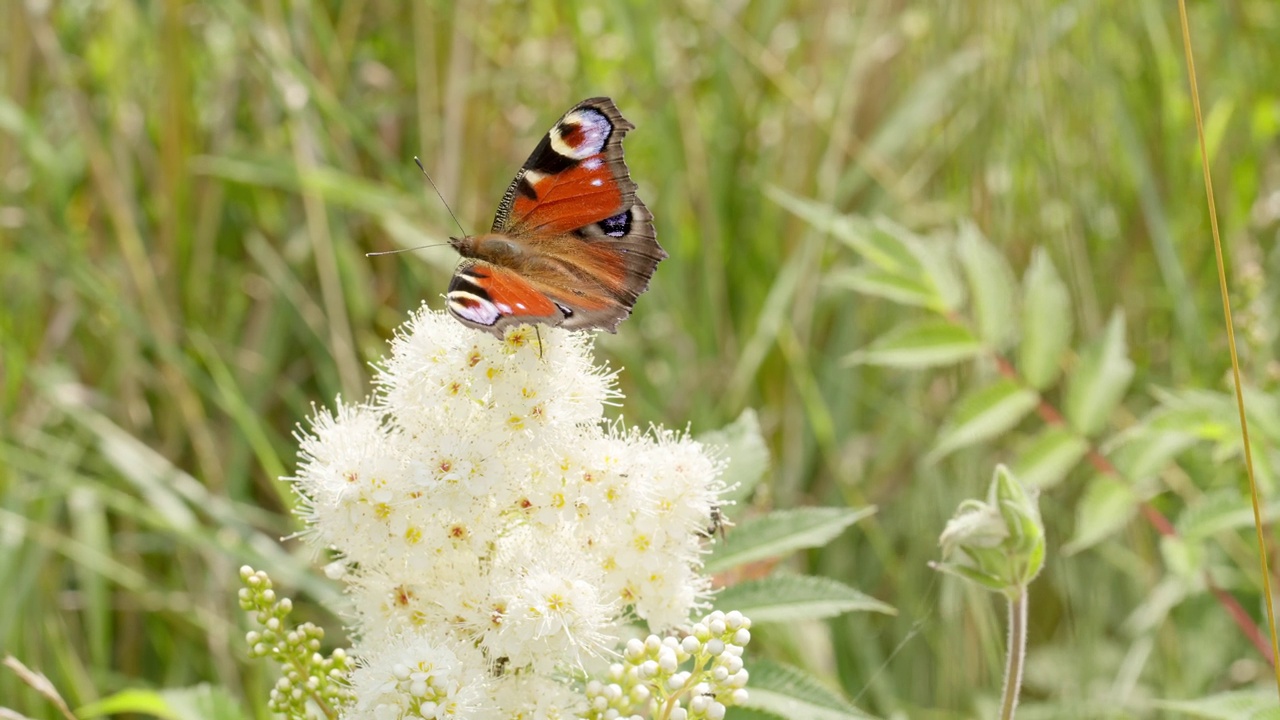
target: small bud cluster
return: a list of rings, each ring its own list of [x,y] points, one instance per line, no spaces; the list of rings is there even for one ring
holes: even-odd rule
[[[723,720],[728,706],[741,705],[746,701],[748,673],[743,666],[742,653],[750,638],[750,620],[737,611],[728,612],[714,611],[679,636],[659,637],[655,635],[628,641],[623,652],[623,662],[611,664],[605,681],[591,679],[585,687],[590,709],[586,716],[587,720],[644,720]]]
[[[268,706],[271,711],[293,718],[310,718],[309,704],[313,703],[327,716],[335,716],[334,709],[349,704],[354,697],[345,681],[352,666],[344,650],[338,647],[327,657],[320,652],[324,635],[323,629],[309,622],[290,629],[286,619],[293,609],[291,599],[277,597],[267,573],[244,566],[239,571],[244,587],[239,590],[238,597],[241,609],[250,614],[263,629],[246,633],[250,657],[274,659],[282,668],[282,676],[271,690]]]

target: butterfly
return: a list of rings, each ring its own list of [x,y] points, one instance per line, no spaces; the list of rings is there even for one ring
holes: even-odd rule
[[[601,97],[584,100],[567,111],[544,136],[504,193],[489,234],[450,239],[450,244],[464,257],[451,280],[446,297],[449,312],[464,324],[502,337],[507,327],[524,323],[539,323],[574,330],[602,329],[612,332],[629,315],[639,295],[645,291],[658,263],[668,256],[656,240],[652,214],[639,199],[623,158],[622,139],[634,126],[623,118],[611,98]]]

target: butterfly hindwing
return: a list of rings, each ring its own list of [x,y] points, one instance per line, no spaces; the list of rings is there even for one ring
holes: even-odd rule
[[[565,316],[546,294],[533,286],[514,271],[482,261],[467,261],[457,270],[450,284],[447,296],[448,308],[453,315],[466,324],[498,334],[513,319],[520,322],[543,322],[556,325]]]

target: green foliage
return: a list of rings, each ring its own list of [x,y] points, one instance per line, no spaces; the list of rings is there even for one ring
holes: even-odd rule
[[[294,466],[292,433],[315,399],[364,396],[364,363],[381,352],[386,335],[423,299],[437,307],[456,258],[446,247],[375,259],[362,253],[441,242],[457,230],[410,160],[420,155],[468,231],[486,227],[502,190],[552,119],[579,98],[610,93],[638,129],[628,137],[627,159],[670,256],[620,332],[599,343],[622,373],[627,420],[717,429],[753,406],[773,459],[750,500],[729,508],[732,546],[752,513],[804,505],[879,509],[849,537],[789,556],[787,570],[826,577],[898,608],[900,614],[850,613],[805,630],[761,628],[751,650],[801,668],[878,716],[959,720],[989,707],[1004,630],[989,603],[952,588],[927,567],[943,523],[997,461],[1039,488],[1051,558],[1035,588],[1025,718],[1184,717],[1148,698],[1204,698],[1264,681],[1269,673],[1203,584],[1211,575],[1258,621],[1261,602],[1225,343],[1174,7],[1163,2],[847,3],[275,3],[12,2],[0,4],[0,534],[0,581],[8,591],[0,618],[0,647],[47,674],[75,708],[135,687],[227,687],[254,717],[265,717],[271,668],[243,661],[241,614],[229,599],[241,563],[263,568],[298,601],[297,614],[333,629],[332,589],[293,546],[281,474]],[[1280,16],[1272,0],[1189,4],[1240,339],[1258,477],[1267,498],[1280,486],[1275,250]],[[1066,417],[1058,426],[1035,409],[995,436],[983,431],[939,452],[940,428],[965,426],[958,400],[1010,380]],[[974,250],[988,244],[1022,281],[1007,294],[979,297],[956,230]],[[0,704],[41,720],[61,715],[12,673],[0,673]],[[1097,481],[1093,450],[1141,474]],[[1179,541],[1158,541],[1142,502],[1169,518]],[[997,427],[1018,413],[990,414],[973,428]],[[1078,555],[1053,551],[1083,537]]]
[[[1039,404],[1037,393],[1022,386],[1014,380],[1005,378],[996,381],[990,385],[973,388],[958,400],[955,407],[939,432],[939,438],[927,458],[935,460],[955,450],[997,437],[1015,426]]]
[[[855,509],[835,508],[799,508],[790,510],[781,510],[745,519],[735,529],[733,541],[717,545],[705,564],[708,572],[721,572],[737,566],[768,559],[782,557],[798,550],[821,547],[829,543],[850,526],[874,513],[874,508]]]
[[[733,422],[721,428],[703,433],[696,439],[719,450],[725,463],[722,478],[729,490],[721,497],[727,501],[738,502],[750,497],[767,473],[770,461],[769,449],[762,434],[758,417],[754,410],[748,408]]]
[[[888,605],[836,581],[826,578],[807,576],[776,575],[765,579],[741,581],[725,588],[717,597],[717,604],[736,609],[751,618],[753,622],[782,622],[823,619],[854,611],[874,611],[892,614],[894,610]]]
[[[94,703],[77,709],[77,716],[81,718],[106,717],[129,713],[160,718],[167,720],[242,720],[246,717],[238,700],[224,688],[202,684],[193,687],[162,690],[151,690],[133,689],[121,691]]]
[[[838,694],[816,682],[806,674],[793,667],[765,662],[754,664],[750,686],[751,695],[747,707],[784,718],[808,718],[814,720],[850,720],[873,717],[862,712],[841,698]]]
[[[1129,526],[1142,510],[1161,534],[1161,557],[1170,576],[1163,601],[1149,603],[1165,611],[1212,587],[1213,550],[1220,534],[1248,526],[1245,499],[1238,493],[1216,493],[1188,504],[1178,521],[1182,534],[1151,504],[1169,473],[1182,471],[1174,463],[1206,439],[1219,440],[1217,455],[1234,451],[1234,433],[1225,418],[1231,399],[1218,393],[1192,392],[1190,404],[1176,394],[1165,393],[1166,404],[1180,406],[1181,415],[1159,408],[1106,439],[1137,370],[1129,352],[1124,314],[1116,310],[1098,336],[1071,357],[1071,299],[1046,251],[1035,247],[1020,293],[1011,268],[971,223],[961,223],[950,246],[939,246],[932,268],[913,262],[886,262],[886,258],[910,258],[918,236],[888,223],[877,224],[876,243],[850,242],[864,263],[843,278],[877,272],[877,283],[842,282],[843,288],[933,313],[889,329],[849,357],[853,361],[915,371],[976,360],[977,371],[968,388],[960,391],[925,460],[935,463],[951,454],[1016,433],[1037,407],[1041,426],[1023,443],[1014,463],[1029,476],[1029,487],[1052,488],[1062,483],[1087,456],[1094,470],[1077,501],[1073,534],[1060,548],[1068,556],[1101,544]],[[1028,581],[1040,572],[1045,559],[1044,530],[1033,502],[1020,514],[1007,502],[996,502],[997,486],[1021,487],[1001,466],[986,503],[966,499],[941,536],[945,558],[963,550],[963,562],[947,561],[936,567],[1013,598],[1022,596]],[[845,239],[868,226],[778,192],[778,202],[812,223]],[[964,271],[966,303],[952,308],[922,290],[950,284],[950,254]],[[1018,366],[1005,356],[1006,349],[1017,344]],[[1260,635],[1261,631],[1246,618],[1242,630]],[[884,288],[916,287],[917,292],[884,292]],[[1269,408],[1275,401],[1264,395],[1255,402]],[[1021,335],[1012,332],[1014,318],[1021,318]],[[1062,410],[1055,408],[1049,393],[1061,398]],[[1063,376],[1058,370],[1070,362],[1074,367]],[[1223,604],[1220,611],[1234,615],[1236,609]],[[1199,479],[1206,488],[1215,479],[1211,476]],[[983,379],[994,369],[996,380]]]
[[[1228,693],[1222,693],[1195,700],[1171,701],[1159,701],[1154,703],[1154,707],[1179,712],[1183,717],[1209,720],[1277,720],[1280,716],[1280,707],[1273,692],[1259,692],[1239,691]]]
[[[1023,281],[1022,314],[1021,321],[1022,337],[1018,347],[1018,366],[1027,382],[1034,389],[1043,390],[1055,382],[1061,371],[1061,361],[1071,342],[1073,318],[1068,290],[1047,252],[1042,248],[1035,248]]]

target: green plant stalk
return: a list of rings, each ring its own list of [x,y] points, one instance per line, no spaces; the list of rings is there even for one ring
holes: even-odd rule
[[[1023,673],[1026,650],[1026,637],[1028,605],[1026,588],[1020,587],[1013,588],[1017,595],[1008,597],[1008,642],[1001,711],[1001,720],[1012,720],[1015,714]]]

